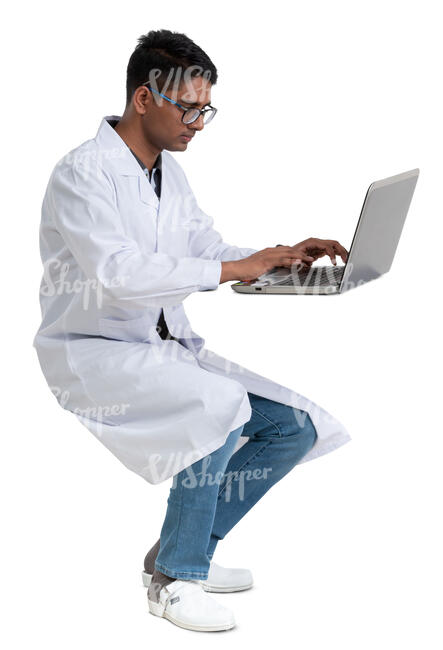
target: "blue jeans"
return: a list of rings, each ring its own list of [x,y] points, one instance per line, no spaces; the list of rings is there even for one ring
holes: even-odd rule
[[[284,477],[314,445],[317,435],[311,419],[307,412],[259,396],[248,392],[252,413],[250,420],[239,428],[230,432],[223,446],[176,474],[169,494],[167,511],[160,535],[160,549],[155,562],[155,568],[162,573],[178,579],[207,579],[211,560],[217,544],[274,484]],[[241,435],[250,439],[233,454],[234,448]]]

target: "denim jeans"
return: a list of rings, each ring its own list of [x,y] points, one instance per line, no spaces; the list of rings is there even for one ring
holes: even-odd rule
[[[174,476],[168,499],[168,505],[160,536],[160,549],[155,562],[155,568],[162,573],[178,579],[207,579],[211,560],[217,544],[259,500],[271,487],[285,476],[313,446],[318,435],[308,413],[248,392],[252,413],[250,420],[239,428],[230,432],[223,446],[183,470]],[[234,448],[240,436],[246,436],[250,439],[233,454]]]

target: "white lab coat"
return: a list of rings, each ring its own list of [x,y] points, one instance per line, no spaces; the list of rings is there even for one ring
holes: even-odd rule
[[[33,341],[44,376],[59,404],[77,417],[125,466],[153,484],[160,483],[223,445],[230,431],[249,421],[252,413],[247,391],[308,412],[317,431],[317,441],[301,462],[318,457],[351,440],[343,426],[327,412],[303,396],[210,351],[204,345],[204,339],[192,330],[183,306],[184,299],[193,292],[218,289],[222,261],[241,259],[257,251],[228,245],[212,227],[213,220],[199,208],[181,166],[169,152],[162,151],[162,188],[160,201],[133,154],[107,120],[120,116],[105,116],[96,135],[63,157],[56,165],[50,177],[42,205],[40,248],[44,270],[40,291],[42,322]],[[162,307],[169,331],[181,342],[160,339],[156,327]],[[248,441],[241,436],[235,450]]]

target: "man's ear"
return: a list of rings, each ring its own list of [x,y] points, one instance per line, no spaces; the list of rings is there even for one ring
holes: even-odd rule
[[[152,93],[144,86],[140,86],[135,90],[131,101],[135,109],[138,114],[143,115],[148,111],[151,104],[153,100]]]

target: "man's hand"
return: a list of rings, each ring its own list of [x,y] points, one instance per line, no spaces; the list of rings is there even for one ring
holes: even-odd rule
[[[329,256],[333,265],[336,265],[336,255],[340,256],[345,263],[348,257],[348,253],[344,247],[336,240],[332,240],[313,238],[309,238],[297,244],[293,248],[298,250],[306,255],[311,257],[316,260],[325,255]],[[312,262],[307,265],[312,265]]]
[[[293,264],[310,267],[312,262],[326,254],[330,256],[332,263],[336,264],[335,256],[338,254],[345,262],[348,254],[343,246],[334,240],[325,240],[314,238],[310,238],[293,246],[287,246],[279,245],[275,247],[266,248],[238,261],[222,262],[222,269],[220,283],[233,280],[248,281],[254,280],[271,269],[279,266],[291,268]]]
[[[266,248],[238,261],[226,262],[222,262],[222,271],[220,280],[220,284],[226,281],[233,280],[249,281],[255,279],[266,272],[277,266],[286,266],[290,267],[295,263],[299,264],[303,262],[309,265],[316,259],[291,246],[277,246],[270,248]]]

